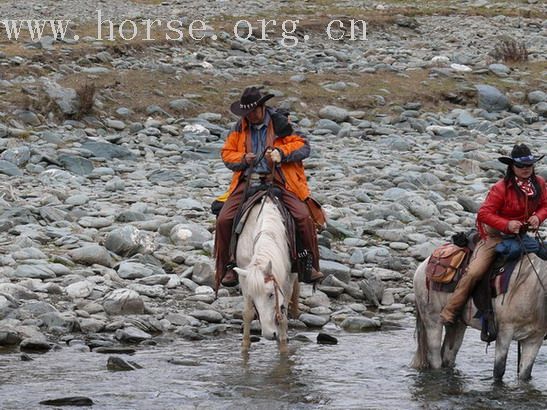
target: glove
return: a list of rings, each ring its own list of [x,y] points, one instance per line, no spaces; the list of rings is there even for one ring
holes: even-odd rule
[[[282,156],[280,150],[276,148],[277,149],[272,150],[270,154],[270,158],[271,157],[273,163],[280,163],[282,159]]]

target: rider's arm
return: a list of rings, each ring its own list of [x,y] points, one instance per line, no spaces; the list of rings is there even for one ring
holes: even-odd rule
[[[310,156],[310,145],[308,139],[302,134],[297,133],[284,137],[282,140],[282,144],[275,147],[281,151],[282,155],[282,162],[291,162],[300,161]]]
[[[233,171],[240,171],[245,169],[247,165],[244,159],[246,152],[238,150],[238,141],[242,136],[238,129],[230,132],[221,150],[221,156],[223,161],[227,168]]]
[[[484,202],[481,206],[478,212],[477,219],[478,222],[483,223],[505,233],[510,233],[508,229],[509,219],[501,217],[498,213],[503,207],[505,200],[505,186],[503,181],[500,183],[496,183],[490,190]]]

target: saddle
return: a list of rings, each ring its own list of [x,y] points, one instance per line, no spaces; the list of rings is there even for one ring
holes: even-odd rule
[[[298,272],[299,276],[299,280],[306,280],[311,275],[312,263],[312,255],[303,249],[297,236],[293,217],[285,206],[282,200],[283,191],[279,188],[264,180],[259,179],[250,184],[246,197],[238,213],[234,218],[233,227],[229,248],[230,258],[234,262],[239,237],[244,227],[251,209],[262,201],[264,197],[269,197],[276,205],[280,212],[287,232],[289,251],[293,272]]]

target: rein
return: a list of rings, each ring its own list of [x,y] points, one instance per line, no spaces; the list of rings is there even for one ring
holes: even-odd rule
[[[283,312],[285,309],[285,307],[279,303],[279,294],[284,297],[284,294],[277,280],[274,275],[269,275],[264,277],[264,282],[266,283],[272,281],[274,286],[275,306],[275,319],[276,325],[279,325],[283,317]],[[257,316],[260,320],[260,315],[253,301],[253,306]]]
[[[538,272],[533,263],[529,255],[529,252],[526,251],[522,241],[521,235],[517,235],[521,248],[522,249],[521,256],[526,255],[527,258],[540,284],[544,292],[546,292],[547,291]],[[535,236],[540,240],[541,246],[544,246],[538,231],[535,231]],[[522,261],[519,266],[519,270],[517,274],[517,278],[520,273],[522,266]]]

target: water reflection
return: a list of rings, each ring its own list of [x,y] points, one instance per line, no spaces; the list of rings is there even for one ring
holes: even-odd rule
[[[447,408],[530,409],[547,408],[547,352],[540,350],[531,383],[516,383],[516,349],[511,350],[505,383],[497,386],[492,380],[493,348],[486,356],[477,332],[468,332],[454,370],[418,372],[408,367],[414,350],[413,329],[410,325],[402,330],[361,334],[348,334],[336,329],[328,329],[340,340],[337,345],[320,345],[292,340],[288,354],[281,356],[275,343],[263,341],[253,344],[247,358],[241,355],[239,337],[234,335],[206,340],[197,343],[180,340],[155,346],[141,346],[133,356],[123,356],[142,365],[144,369],[128,372],[111,372],[106,369],[107,355],[82,352],[67,348],[41,355],[34,355],[34,362],[21,362],[18,353],[0,355],[0,407],[12,409],[38,408],[41,400],[79,394],[92,398],[95,403],[94,409],[218,409],[443,409]],[[305,333],[313,341],[317,333]]]

